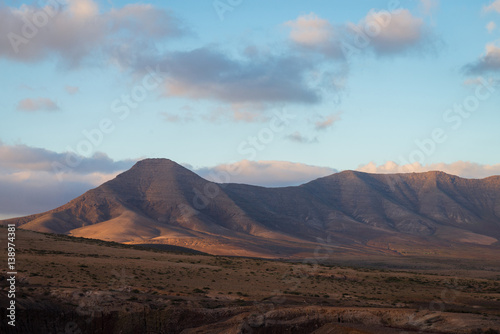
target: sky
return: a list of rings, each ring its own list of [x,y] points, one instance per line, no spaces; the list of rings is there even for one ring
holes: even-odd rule
[[[127,1],[59,0],[22,2],[10,0],[0,3],[0,219],[50,210],[115,176],[143,158],[168,158],[215,182],[238,182],[267,186],[296,185],[343,170],[356,170],[375,173],[417,172],[440,170],[463,177],[480,178],[500,174],[500,112],[500,1],[427,0],[353,1],[282,1],[240,0],[131,2]]]

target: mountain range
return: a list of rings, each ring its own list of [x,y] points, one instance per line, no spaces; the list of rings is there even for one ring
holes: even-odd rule
[[[208,181],[169,159],[147,159],[138,162],[128,171],[60,207],[43,213],[0,221],[0,224],[14,223],[23,229],[133,244],[165,244],[186,247],[212,254],[249,256],[273,258],[297,258],[329,253],[366,255],[375,254],[408,255],[436,253],[442,256],[483,252],[500,249],[500,175],[481,179],[466,179],[436,171],[421,173],[387,174],[374,174],[352,171],[345,171],[311,181],[300,186],[272,188],[230,183],[220,184]]]

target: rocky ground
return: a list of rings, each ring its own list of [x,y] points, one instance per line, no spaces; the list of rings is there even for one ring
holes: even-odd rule
[[[1,333],[277,333],[489,333],[500,332],[500,269],[487,260],[475,262],[432,258],[427,259],[406,257],[384,258],[384,261],[364,259],[336,259],[334,255],[328,259],[291,262],[168,252],[159,250],[147,250],[119,244],[18,230],[16,238],[16,259],[18,268],[16,296],[17,309],[15,329],[7,325],[5,311],[9,301],[7,294],[9,288],[5,275],[0,277],[0,305],[2,309]],[[6,229],[0,228],[0,238],[6,241]],[[0,257],[6,258],[5,246]]]

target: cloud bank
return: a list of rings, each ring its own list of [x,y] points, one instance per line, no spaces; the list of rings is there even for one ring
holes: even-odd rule
[[[0,161],[0,170],[15,172],[21,171],[42,172],[54,172],[53,162],[63,162],[67,157],[67,152],[59,153],[41,148],[37,148],[25,145],[5,145],[0,140],[0,155],[2,158]],[[72,173],[77,174],[103,173],[105,174],[118,172],[130,168],[135,162],[135,160],[131,160],[114,161],[105,154],[99,152],[90,157],[79,157],[80,161],[77,166],[71,169]]]
[[[36,148],[25,145],[6,145],[0,142],[0,217],[26,215],[50,210],[64,204],[87,191],[111,179],[121,172],[131,167],[135,161],[131,160],[115,161],[102,153],[97,153],[93,156],[88,158],[82,157],[80,163],[74,168],[67,170],[62,182],[53,166],[53,162],[63,162],[66,157],[66,153],[59,153],[40,148]]]
[[[112,9],[107,12],[101,12],[97,2],[90,0],[52,0],[42,7],[23,4],[19,8],[4,6],[0,6],[0,31],[5,32],[0,35],[0,56],[23,62],[34,62],[43,60],[54,56],[71,67],[77,66],[90,56],[101,57],[104,64],[111,60],[115,54],[126,51],[128,46],[140,42],[151,47],[154,39],[161,40],[182,35],[187,32],[181,22],[170,13],[148,4],[130,4],[118,9]]]
[[[487,44],[486,47],[485,53],[477,60],[464,66],[463,71],[468,75],[478,75],[496,72],[500,71],[500,48],[494,44]]]
[[[495,12],[500,13],[500,0],[496,0],[494,1],[488,5],[483,7],[483,10],[486,12]]]
[[[343,32],[341,27],[336,28],[333,24],[326,20],[321,18],[315,13],[310,13],[310,14],[299,16],[297,19],[288,21],[284,23],[285,27],[290,28],[289,39],[295,46],[305,51],[315,51],[333,58],[339,58],[343,56],[341,45],[341,41]]]
[[[60,109],[56,102],[51,99],[47,98],[26,98],[18,102],[17,109],[19,111],[33,112],[36,111],[56,111]]]
[[[389,161],[382,165],[377,165],[372,162],[357,168],[358,171],[373,173],[406,173],[417,172],[438,171],[442,171],[446,173],[466,178],[483,178],[495,175],[500,175],[500,164],[490,165],[481,164],[465,161],[459,161],[452,163],[439,163],[423,165],[417,162],[406,165],[399,165],[395,162]]]
[[[357,23],[348,23],[341,25],[335,25],[313,13],[300,16],[296,19],[285,23],[290,30],[289,37],[290,42],[300,49],[319,53],[331,58],[347,59],[354,54],[362,54],[372,52],[379,56],[387,56],[406,53],[410,51],[421,50],[434,45],[436,41],[430,30],[425,24],[424,19],[413,15],[409,10],[405,9],[384,10],[376,11],[372,9],[368,14]],[[434,8],[431,2],[425,4],[428,11]]]
[[[333,126],[336,122],[340,120],[340,116],[337,112],[337,114],[334,114],[327,116],[323,119],[319,121],[315,122],[315,129],[318,130],[325,130]]]
[[[354,28],[358,31],[364,31],[368,37],[371,37],[369,45],[376,54],[381,55],[388,55],[400,53],[420,47],[424,44],[429,37],[424,27],[424,19],[416,17],[407,9],[402,9],[391,12],[383,11],[372,11]]]
[[[304,144],[309,144],[318,142],[318,141],[317,137],[310,138],[304,135],[298,131],[296,131],[286,136],[286,140],[287,139],[293,142]]]
[[[295,163],[283,161],[253,161],[243,160],[230,164],[223,164],[210,168],[192,169],[194,172],[208,180],[220,183],[241,183],[260,186],[275,187],[298,185],[308,182],[317,178],[326,176],[338,172],[334,168],[320,167],[299,163]]]
[[[308,85],[305,77],[308,70],[313,69],[313,64],[297,57],[269,55],[265,57],[252,57],[237,60],[221,51],[205,47],[189,51],[170,53],[155,61],[167,75],[164,95],[168,97],[183,97],[195,99],[211,99],[231,103],[269,103],[284,102],[315,103],[319,102],[320,98],[315,89]],[[140,65],[144,68],[145,64]]]

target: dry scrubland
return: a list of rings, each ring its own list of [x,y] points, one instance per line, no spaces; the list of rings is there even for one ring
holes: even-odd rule
[[[18,313],[16,331],[7,328],[4,314],[0,328],[2,333],[280,333],[407,333],[421,331],[431,333],[498,333],[500,329],[500,266],[497,261],[480,261],[405,257],[363,258],[331,255],[321,266],[312,261],[292,263],[279,261],[168,252],[163,250],[143,250],[137,247],[108,242],[18,230],[16,238],[18,275]],[[6,294],[7,281],[1,276],[0,302],[4,313],[8,300]],[[6,268],[6,250],[2,245],[2,262]],[[1,240],[6,240],[6,228],[0,228]]]

